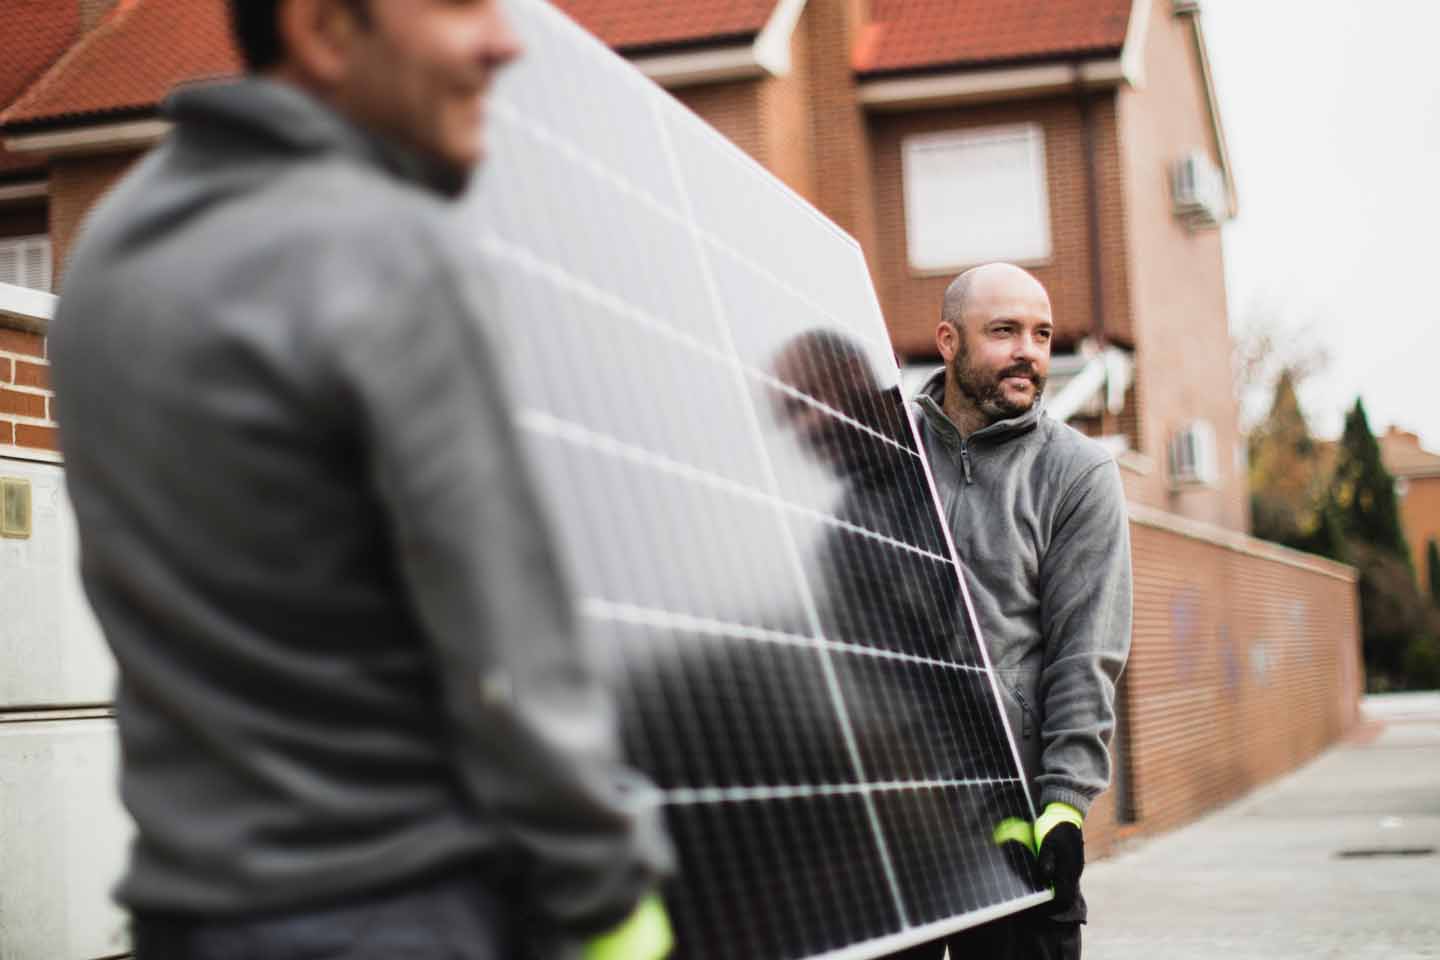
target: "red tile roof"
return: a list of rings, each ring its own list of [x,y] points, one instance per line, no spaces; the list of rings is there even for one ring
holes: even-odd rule
[[[242,65],[231,44],[224,0],[120,0],[116,9],[37,80],[47,61],[24,44],[16,45],[26,56],[6,58],[0,66],[0,95],[7,84],[28,88],[0,117],[0,124],[17,127],[54,125],[152,109],[174,85],[183,81],[237,73]],[[1123,46],[1132,0],[873,0],[872,19],[856,51],[856,69],[870,73],[984,66],[997,63],[1114,54]],[[780,0],[555,0],[557,5],[614,48],[624,51],[697,44],[758,34]],[[5,13],[7,55],[11,52],[10,27],[13,22],[46,39],[34,47],[52,58],[78,30],[78,3],[49,0],[7,0],[21,5],[19,14]]]
[[[118,6],[0,116],[0,123],[11,127],[100,118],[106,114],[152,109],[174,85],[182,81],[238,73],[241,65],[231,43],[225,0],[120,0]]]
[[[611,47],[624,51],[650,47],[695,44],[733,37],[753,36],[759,33],[775,10],[778,0],[553,0],[557,6]]]
[[[4,11],[0,13],[0,29],[4,30],[3,54],[0,58],[0,110],[16,99],[58,59],[75,40],[80,28],[79,3],[53,0],[7,0]],[[8,153],[0,146],[0,176],[13,176],[45,168],[43,160]]]
[[[1002,63],[1117,54],[1125,40],[1133,0],[872,0],[871,22],[863,34],[855,56],[857,72],[880,73],[983,66]]]

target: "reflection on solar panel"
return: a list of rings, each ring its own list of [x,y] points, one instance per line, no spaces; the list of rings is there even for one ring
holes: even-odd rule
[[[539,0],[510,4],[529,52],[493,98],[491,156],[466,213],[490,284],[490,312],[511,362],[520,425],[572,567],[585,627],[616,679],[628,756],[655,781],[680,858],[680,874],[666,894],[683,957],[759,958],[880,955],[1042,900],[1027,860],[991,841],[993,827],[1007,816],[1034,817],[921,454],[899,396],[898,374],[861,253],[853,241],[634,70]]]

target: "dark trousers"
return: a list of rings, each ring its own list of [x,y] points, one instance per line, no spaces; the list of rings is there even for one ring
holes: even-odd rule
[[[243,919],[224,919],[144,913],[134,914],[134,960],[397,960],[501,960],[515,956],[502,903],[482,880],[469,871],[423,881],[401,889],[336,905]]]
[[[1048,903],[961,932],[950,937],[891,955],[890,960],[941,960],[948,945],[950,960],[1079,960],[1081,953],[1081,928],[1085,915],[1083,899],[1069,910],[1056,914]]]

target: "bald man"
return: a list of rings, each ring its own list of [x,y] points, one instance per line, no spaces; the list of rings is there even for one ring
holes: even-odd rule
[[[1131,629],[1131,569],[1126,505],[1116,463],[1105,447],[1041,413],[1054,329],[1049,294],[1031,274],[1010,264],[990,264],[964,273],[949,286],[935,340],[945,363],[919,395],[920,429],[997,678],[1039,816],[1032,829],[1039,876],[1056,891],[1054,901],[951,938],[951,958],[1078,958],[1086,909],[1078,884],[1083,865],[1083,817],[1111,780],[1108,745],[1114,726],[1114,690],[1128,654]],[[906,956],[939,958],[944,944],[931,944]]]

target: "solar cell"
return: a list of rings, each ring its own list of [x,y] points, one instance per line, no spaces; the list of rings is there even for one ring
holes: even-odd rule
[[[493,96],[490,158],[465,208],[493,333],[508,356],[518,420],[579,593],[582,625],[618,689],[623,740],[630,759],[652,778],[678,850],[680,872],[666,892],[682,956],[728,958],[871,957],[1044,900],[1027,860],[990,839],[1001,819],[1034,816],[925,463],[899,393],[899,376],[863,257],[855,242],[697,118],[541,0],[512,0],[511,9],[529,52]]]

